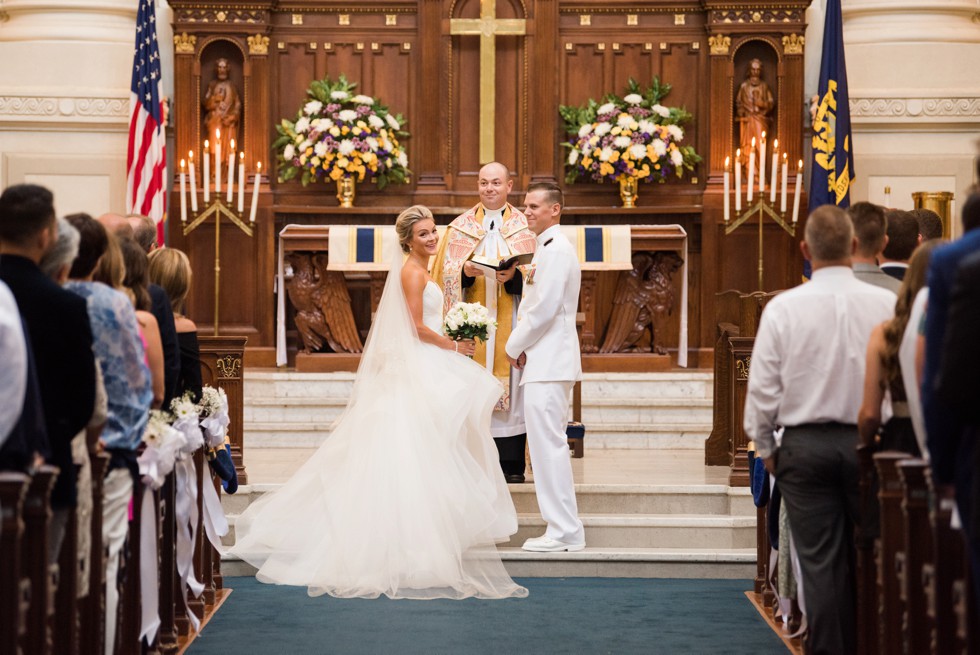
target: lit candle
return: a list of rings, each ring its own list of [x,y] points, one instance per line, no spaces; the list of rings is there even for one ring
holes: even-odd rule
[[[753,136],[749,156],[749,163],[747,183],[747,202],[751,203],[753,199],[753,188],[755,168],[756,144],[756,140]]]
[[[803,162],[801,158],[798,164],[798,172],[796,176],[796,186],[794,200],[793,214],[792,221],[794,225],[797,223],[799,214],[801,185],[802,181],[802,172]]]
[[[775,204],[776,198],[778,165],[779,158],[778,151],[778,139],[775,139],[773,144],[772,165],[770,189],[770,202]]]
[[[238,188],[238,194],[237,209],[240,214],[244,211],[244,200],[245,178],[245,173],[244,152],[239,152],[240,160],[238,174],[239,181]]]
[[[257,164],[257,171],[253,179],[253,189],[249,220],[250,223],[254,223],[256,218],[258,195],[261,178],[261,169],[262,165],[260,161]]]
[[[730,158],[726,156],[724,175],[724,220],[727,224],[730,218],[730,177],[729,168]]]
[[[187,202],[186,191],[185,168],[185,160],[181,158],[180,165],[179,181],[180,195],[180,205],[181,219],[182,223],[186,223],[187,219]]]
[[[196,215],[197,209],[197,200],[196,193],[197,195],[196,182],[196,172],[193,158],[194,156],[192,149],[189,153],[189,168],[191,192],[191,209]]]
[[[784,152],[782,158],[783,158],[782,169],[781,201],[781,213],[785,213],[787,209],[787,192],[788,170],[788,153]]]
[[[203,176],[202,181],[204,202],[208,204],[210,196],[210,157],[209,140],[204,140],[204,151],[205,155],[203,161]]]
[[[735,186],[736,190],[735,197],[735,210],[737,214],[741,211],[741,196],[742,192],[741,183],[741,150],[737,148],[735,163]]]
[[[228,166],[228,182],[227,197],[226,199],[229,205],[232,202],[234,193],[234,167],[235,145],[235,141],[233,138],[230,142],[230,146]]]
[[[221,152],[220,129],[216,129],[215,168],[215,193],[216,197],[220,198],[221,186]]]
[[[766,178],[766,132],[762,131],[759,153],[759,192],[761,197],[765,190]]]

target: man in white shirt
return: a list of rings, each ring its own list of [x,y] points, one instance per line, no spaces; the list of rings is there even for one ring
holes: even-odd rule
[[[4,364],[4,373],[0,378],[0,447],[4,443],[21,415],[25,396],[27,376],[27,351],[18,307],[10,290],[4,282],[0,281],[0,359]]]
[[[559,227],[564,198],[561,189],[552,183],[533,183],[528,187],[524,211],[530,229],[536,234],[537,246],[525,279],[524,299],[519,309],[516,326],[506,343],[506,356],[513,366],[524,371],[520,382],[524,391],[526,423],[537,501],[547,529],[543,536],[526,540],[523,550],[538,552],[579,551],[585,547],[585,533],[578,512],[566,433],[570,393],[575,381],[581,380],[581,361],[576,319],[581,280],[580,264],[574,249]]]
[[[866,349],[873,327],[894,315],[895,294],[856,280],[850,264],[857,242],[851,221],[843,210],[826,204],[809,215],[801,250],[813,267],[812,281],[776,296],[764,309],[753,349],[743,427],[782,491],[801,565],[811,653],[850,653],[855,651],[855,611],[849,558],[858,506],[857,417],[863,394]],[[778,426],[786,429],[778,447],[773,435]]]

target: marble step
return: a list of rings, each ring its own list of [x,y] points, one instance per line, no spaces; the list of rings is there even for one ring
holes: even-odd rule
[[[585,451],[591,448],[678,449],[703,449],[704,443],[711,431],[711,423],[671,423],[640,425],[631,423],[613,424],[586,424]],[[271,421],[246,423],[244,427],[245,448],[302,448],[319,447],[332,430],[334,421],[314,422]]]
[[[499,547],[498,550],[509,574],[514,577],[604,577],[661,578],[720,578],[749,580],[755,576],[756,548],[722,549],[623,548],[602,548],[590,546],[584,550],[572,553],[530,553],[515,547]],[[253,576],[257,569],[235,557],[226,555],[222,559],[222,575],[227,576]]]
[[[589,546],[603,548],[671,548],[682,549],[697,548],[709,544],[716,548],[750,548],[756,545],[756,517],[689,515],[677,514],[655,515],[599,515],[580,513],[586,534],[586,542]],[[505,546],[520,547],[526,539],[543,535],[546,525],[540,515],[520,514],[518,518],[518,531]]]
[[[583,399],[582,420],[586,425],[597,426],[607,424],[633,424],[640,426],[659,424],[706,425],[712,421],[712,401],[708,399],[634,398],[605,398],[601,399]],[[347,396],[326,396],[322,397],[246,397],[244,411],[246,431],[254,424],[277,422],[306,423],[328,423],[338,419],[349,401]]]
[[[576,495],[579,511],[584,514],[606,515],[613,514],[626,516],[675,514],[690,515],[756,517],[756,512],[749,489],[722,485],[632,485],[576,484]],[[254,484],[241,486],[235,495],[223,494],[221,498],[223,508],[228,515],[238,515],[263,494],[278,488],[280,484]],[[525,515],[539,514],[534,484],[527,483],[508,485],[517,513]]]

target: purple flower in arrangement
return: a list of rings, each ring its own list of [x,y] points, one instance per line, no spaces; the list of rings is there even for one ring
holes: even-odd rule
[[[326,105],[325,110],[329,113],[333,113],[339,111],[341,107],[341,105],[337,103],[330,103]]]
[[[364,105],[359,105],[356,110],[359,115],[363,116],[372,112],[371,107]]]

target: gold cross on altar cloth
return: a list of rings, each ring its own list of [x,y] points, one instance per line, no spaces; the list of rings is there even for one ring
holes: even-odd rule
[[[480,19],[450,19],[450,34],[463,36],[480,35],[480,136],[479,155],[481,165],[494,161],[495,87],[495,58],[496,54],[495,37],[499,35],[526,35],[526,19],[496,19],[496,0],[481,0]]]

